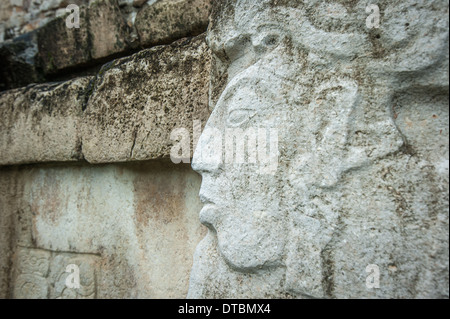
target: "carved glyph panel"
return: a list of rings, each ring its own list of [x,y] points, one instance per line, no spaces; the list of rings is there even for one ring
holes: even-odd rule
[[[98,290],[97,280],[100,273],[99,268],[100,257],[93,254],[89,254],[66,252],[58,252],[42,249],[19,247],[17,253],[15,272],[15,276],[13,297],[20,299],[91,299],[97,298]],[[79,286],[75,284],[79,282]]]

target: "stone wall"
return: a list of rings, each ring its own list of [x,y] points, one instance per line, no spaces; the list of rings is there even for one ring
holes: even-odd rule
[[[206,31],[210,7],[210,0],[184,0],[130,1],[107,0],[83,1],[67,1],[54,1],[55,5],[63,6],[64,14],[50,20],[45,19],[37,23],[40,27],[30,27],[30,31],[0,43],[0,90],[15,88],[32,83],[66,79],[81,75],[94,75],[104,63],[122,56],[127,56],[144,48],[171,43],[179,38],[196,36]],[[65,12],[68,3],[79,3],[79,28],[68,28],[65,21],[70,18],[71,11]],[[52,0],[45,0],[38,9],[49,4]],[[33,0],[32,3],[41,3],[40,0]],[[13,12],[20,10],[13,6]],[[27,16],[26,21],[33,18]]]
[[[200,177],[188,164],[176,165],[170,161],[173,129],[184,128],[194,135],[194,123],[206,123],[210,113],[208,106],[210,55],[204,35],[208,22],[209,1],[76,1],[80,6],[80,29],[66,29],[64,17],[43,20],[41,16],[49,16],[67,5],[67,1],[53,1],[13,2],[0,12],[25,12],[30,31],[0,44],[2,59],[0,67],[2,89],[15,87],[0,94],[0,298],[182,298],[186,296],[195,247],[207,231],[198,221]],[[66,284],[68,265],[78,265],[81,288],[69,289]],[[145,28],[145,35],[139,37],[142,45],[132,44],[132,38],[139,28]],[[57,74],[57,81],[47,82],[48,74]],[[139,22],[142,16],[145,21],[155,20],[158,24]],[[8,20],[4,23],[14,23],[15,14]],[[76,69],[91,68],[80,74]]]
[[[112,1],[86,0],[3,0],[0,5],[0,42],[17,37],[21,35],[47,25],[51,21],[59,17],[66,16],[69,11],[65,10],[69,5],[74,4],[81,6],[82,10],[92,10],[96,5],[103,6],[105,2],[110,6],[115,6],[130,28],[136,27],[142,41],[146,45],[161,43],[185,36],[192,32],[199,33],[204,32],[208,17],[209,1],[197,0],[117,0]],[[101,15],[110,18],[112,23],[117,23],[117,19],[105,10]],[[114,34],[109,29],[104,35]],[[95,12],[93,18],[100,18]]]
[[[2,254],[1,289],[1,297],[30,298],[184,298],[186,294],[194,249],[205,233],[197,218],[201,205],[197,195],[201,178],[188,167],[160,162],[145,162],[136,164],[108,164],[97,166],[85,164],[48,164],[1,169],[2,234],[1,249]],[[80,266],[81,290],[66,289],[66,267],[72,263]]]
[[[0,110],[0,143],[2,150],[0,154],[0,164],[6,165],[47,162],[77,161],[83,159],[91,163],[104,163],[169,158],[171,145],[170,134],[174,128],[189,128],[192,132],[194,119],[205,122],[209,116],[208,103],[208,79],[210,60],[209,51],[202,35],[196,38],[181,40],[170,45],[144,50],[129,57],[114,60],[104,66],[93,76],[82,77],[63,82],[40,84],[31,84],[26,87],[0,92],[0,102],[3,106]]]

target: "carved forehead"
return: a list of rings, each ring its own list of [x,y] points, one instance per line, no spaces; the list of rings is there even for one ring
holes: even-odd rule
[[[263,26],[270,29],[270,24],[294,33],[300,29],[302,24],[306,21],[316,28],[329,32],[352,33],[361,33],[366,34],[370,33],[370,29],[366,27],[366,19],[369,14],[366,10],[368,3],[364,0],[336,0],[332,1],[314,0],[231,0],[221,0],[215,6],[213,14],[213,22],[210,27],[210,39],[217,43],[225,43],[230,36],[255,32]],[[442,6],[445,6],[445,0],[378,0],[373,3],[379,6],[381,17],[381,25],[380,32],[396,34],[407,23],[409,33],[419,34],[431,32],[437,16],[444,20]]]
[[[213,18],[209,30],[209,41],[213,49],[219,48],[230,39],[242,36],[247,36],[259,33],[265,31],[275,30],[279,33],[286,33],[292,35],[298,35],[302,25],[307,21],[308,12],[312,10],[317,10],[315,16],[326,18],[330,16],[332,20],[341,20],[349,19],[348,11],[345,6],[350,1],[334,1],[310,0],[306,1],[292,0],[262,0],[258,1],[250,0],[225,0],[215,5],[213,12]],[[358,10],[364,14],[364,8]],[[361,17],[363,22],[365,17]]]

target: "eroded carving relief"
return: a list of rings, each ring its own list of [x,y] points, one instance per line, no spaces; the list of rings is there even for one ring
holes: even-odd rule
[[[227,0],[216,2],[208,38],[214,57],[211,91],[212,114],[206,126],[223,132],[232,127],[277,129],[279,139],[279,162],[275,175],[259,174],[252,164],[208,163],[201,154],[206,150],[222,153],[222,143],[204,133],[200,138],[192,166],[204,177],[199,195],[205,204],[199,218],[210,230],[197,249],[190,284],[189,297],[398,297],[448,297],[448,97],[448,4],[444,1],[375,1],[382,13],[379,28],[367,28],[366,1]],[[380,289],[366,287],[366,266],[376,264],[381,272]]]
[[[17,251],[17,256],[15,270],[15,276],[13,297],[20,299],[93,299],[97,297],[97,277],[100,275],[99,268],[100,257],[92,254],[87,254],[60,252],[31,248],[19,247]],[[75,265],[79,271],[79,287],[74,287],[69,283],[72,282],[68,276],[72,275],[72,271],[67,271],[67,265]]]

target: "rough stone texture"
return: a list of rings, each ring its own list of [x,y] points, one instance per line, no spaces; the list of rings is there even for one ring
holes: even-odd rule
[[[100,257],[94,254],[70,253],[41,249],[18,247],[16,258],[13,298],[18,299],[93,299],[98,298],[97,293],[99,289],[97,286],[97,278],[101,277],[100,270]],[[69,274],[66,270],[67,265],[75,265],[79,267],[80,283],[80,287],[75,289],[67,287],[66,280]]]
[[[170,138],[173,129],[186,128],[189,132],[192,140],[194,120],[206,123],[210,113],[208,109],[208,76],[210,68],[210,53],[204,40],[204,35],[193,39],[186,39],[172,45],[145,50],[130,57],[116,60],[104,66],[95,77],[85,77],[59,83],[33,85],[0,93],[0,165],[7,165],[33,163],[78,161],[85,159],[91,163],[103,163],[135,161],[163,158],[170,159],[170,150],[176,142]]]
[[[38,12],[27,14],[24,19],[30,20],[44,12],[46,16],[57,9],[63,11],[55,18],[47,17],[39,23],[40,28],[33,27],[29,29],[33,31],[0,44],[0,72],[2,76],[0,82],[0,91],[24,86],[30,83],[39,83],[51,80],[68,72],[89,72],[90,67],[99,65],[109,59],[122,55],[128,54],[130,49],[134,48],[138,45],[135,33],[126,21],[126,16],[119,7],[116,0],[101,0],[91,1],[88,6],[81,4],[88,4],[88,1],[81,0],[73,1],[56,1],[43,2],[40,8],[24,8],[24,13],[28,10],[38,10]],[[65,23],[70,13],[66,12],[66,5],[75,3],[80,6],[80,28],[68,28]],[[35,6],[34,1],[31,7]]]
[[[208,39],[213,55],[211,98],[212,113],[199,141],[192,167],[203,175],[200,197],[205,204],[199,218],[210,230],[197,249],[191,276],[188,298],[272,297],[291,298],[449,298],[449,176],[448,1],[375,1],[381,12],[380,28],[366,27],[366,1],[349,1],[226,0],[215,2]],[[278,166],[275,174],[261,174],[252,163],[214,162],[204,154],[222,156],[222,139],[209,133],[215,130],[222,134],[232,128],[245,130],[254,127],[278,130]],[[372,274],[366,271],[368,265],[377,265],[380,272],[379,289],[365,285]]]
[[[94,63],[94,61],[101,58],[105,58],[126,50],[128,46],[128,39],[129,29],[121,13],[116,0],[99,0],[91,3],[88,7],[80,7],[80,28],[67,28],[66,23],[66,16],[59,17],[38,30],[38,39],[39,55],[44,73],[55,73],[70,67],[81,66]]]
[[[143,9],[137,14],[135,25],[141,41],[141,45],[148,47],[153,45],[170,43],[177,39],[184,37],[197,35],[203,33],[206,29],[208,25],[208,20],[211,7],[211,0],[161,0]]]
[[[198,210],[202,207],[197,195],[201,178],[186,165],[176,165],[169,163],[147,162],[148,163],[94,166],[85,164],[32,166],[16,168],[5,168],[0,171],[1,226],[15,225],[15,235],[6,235],[0,246],[2,266],[8,264],[8,269],[1,269],[0,294],[18,298],[180,298],[186,297],[193,252],[206,230],[198,223]],[[69,289],[65,283],[67,277],[66,266],[76,264],[80,269],[80,289]],[[4,283],[9,277],[9,287]],[[8,216],[4,212],[14,212]]]
[[[187,128],[193,136],[193,120],[206,121],[209,115],[208,104],[208,78],[210,66],[210,54],[202,35],[196,38],[181,40],[169,46],[164,46],[142,51],[130,57],[117,60],[102,67],[93,85],[93,92],[88,101],[83,126],[83,155],[91,163],[100,163],[132,161],[160,158],[169,158],[171,148],[174,143],[170,138],[171,132],[178,128]]]
[[[40,162],[76,161],[81,159],[81,140],[80,129],[85,92],[90,79],[86,77],[62,83],[31,85],[25,88],[7,91],[0,94],[0,164],[5,165]]]
[[[39,27],[44,25],[56,17],[61,13],[66,14],[65,8],[70,4],[85,5],[90,1],[88,0],[14,0],[2,0],[0,4],[0,42],[2,42],[1,38],[2,36],[6,39],[11,39],[36,29]]]
[[[17,211],[17,199],[20,192],[17,181],[17,169],[13,168],[6,168],[0,167],[0,248],[0,299],[10,298],[10,292],[11,282],[10,277],[12,262],[12,258],[15,249],[13,244],[15,236],[14,217]]]
[[[25,86],[32,82],[43,82],[43,77],[36,64],[37,42],[37,37],[35,32],[31,32],[22,36],[0,44],[0,91]]]
[[[20,37],[16,35],[7,37],[5,43],[0,37],[0,90],[12,89],[32,83],[40,83],[57,79],[73,78],[75,73],[79,76],[93,74],[95,69],[105,62],[114,58],[131,54],[139,49],[169,43],[184,37],[199,35],[207,30],[210,0],[197,0],[137,1],[99,0],[88,2],[81,0],[73,2],[56,0],[48,3],[36,1],[38,8],[21,8],[25,15],[23,19],[27,21],[45,13],[46,18],[39,20],[39,28],[31,27],[29,32]],[[64,8],[70,3],[80,4],[80,28],[68,28],[65,21],[69,15]],[[50,17],[57,6],[65,6],[58,9],[58,17]],[[0,7],[0,13],[8,12],[14,7]],[[0,32],[6,27],[0,23]],[[28,10],[32,10],[33,14],[25,13]]]
[[[186,167],[164,163],[89,165],[85,164],[17,165],[26,163],[79,161],[85,158],[92,163],[121,162],[168,158],[172,143],[170,133],[177,128],[187,128],[191,139],[193,120],[207,120],[207,82],[212,62],[210,97],[211,115],[194,157],[193,166],[202,176],[200,220],[209,230],[196,249],[187,297],[198,298],[449,298],[449,217],[448,2],[443,0],[374,1],[381,9],[380,28],[367,28],[367,1],[215,0],[208,39],[213,61],[202,37],[184,40],[165,47],[158,47],[106,64],[95,77],[54,84],[34,85],[0,94],[0,165],[14,165],[0,168],[0,297],[31,298],[181,298],[186,296],[193,251],[205,231],[197,221],[199,177]],[[0,48],[5,67],[29,74],[33,82],[39,64],[34,61],[37,47],[46,73],[68,72],[127,50],[138,8],[143,8],[136,19],[144,45],[153,45],[151,35],[142,23],[154,20],[167,27],[165,31],[149,23],[163,44],[179,36],[180,29],[196,32],[196,23],[203,23],[207,7],[195,1],[123,1],[93,1],[93,5],[111,4],[104,10],[83,10],[88,26],[70,34],[60,28],[63,17],[49,26],[69,38],[55,37],[66,55],[54,60],[55,51],[41,29],[34,37],[9,40]],[[209,162],[207,154],[226,156],[222,143],[213,133],[242,129],[236,138],[247,138],[247,151],[253,151],[246,129],[274,129],[278,135],[276,147],[276,173],[266,173],[260,146],[267,143],[258,139],[257,163]],[[82,287],[78,290],[66,289],[67,264],[79,265]],[[367,287],[367,265],[376,265],[380,271],[380,288]],[[24,85],[21,77],[1,71],[9,85]],[[21,0],[11,0],[4,8],[12,8]],[[190,17],[173,16],[171,9]],[[102,37],[110,25],[117,29]],[[59,1],[46,2],[49,9]]]

